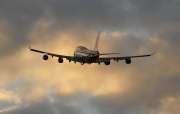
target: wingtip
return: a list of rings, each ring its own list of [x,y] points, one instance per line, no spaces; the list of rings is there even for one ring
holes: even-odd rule
[[[155,50],[155,52],[150,55],[154,55],[156,52]]]
[[[29,48],[31,51],[31,46],[29,44]]]

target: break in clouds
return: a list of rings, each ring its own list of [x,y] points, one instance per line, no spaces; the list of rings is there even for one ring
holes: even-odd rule
[[[14,1],[1,0],[0,3],[0,92],[0,114],[23,114],[27,113],[32,114],[38,113],[51,114],[110,114],[114,113],[129,114],[179,114],[180,98],[180,77],[179,50],[180,36],[179,29],[180,31],[179,0],[158,0],[154,1],[150,0],[143,1],[137,0],[114,0],[110,1],[102,0],[71,0],[67,1],[59,0],[33,0],[29,1],[25,0],[12,0]],[[144,54],[156,52],[154,56],[146,58],[132,59],[132,64],[126,65],[124,61],[115,62],[111,60],[111,65],[107,67],[103,64],[82,65],[78,64],[70,63],[66,61],[62,64],[57,63],[57,58],[51,58],[47,61],[42,60],[42,54],[34,53],[29,51],[28,46],[30,45],[34,48],[50,52],[67,55],[72,55],[76,46],[81,45],[87,46],[87,48],[92,49],[97,36],[98,31],[101,31],[99,52],[120,52],[121,56],[130,55]]]

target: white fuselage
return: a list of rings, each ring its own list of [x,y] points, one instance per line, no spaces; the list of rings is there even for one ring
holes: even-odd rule
[[[99,51],[94,50],[90,50],[83,46],[78,46],[74,52],[74,57],[84,57],[85,58],[84,63],[91,63],[95,62],[98,57],[99,59]]]

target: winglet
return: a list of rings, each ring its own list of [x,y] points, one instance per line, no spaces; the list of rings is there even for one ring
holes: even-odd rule
[[[29,48],[31,51],[31,46],[29,44]]]
[[[153,55],[157,52],[155,52],[150,55]]]

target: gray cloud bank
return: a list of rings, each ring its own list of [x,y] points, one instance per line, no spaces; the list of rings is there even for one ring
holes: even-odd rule
[[[180,114],[180,96],[180,67],[179,60],[180,56],[179,52],[180,46],[180,17],[179,0],[148,0],[144,1],[140,0],[113,0],[109,1],[105,0],[70,0],[66,1],[60,0],[12,0],[14,1],[1,0],[0,3],[0,68],[0,80],[1,89],[0,94],[0,113],[5,114],[32,114],[36,113],[53,114],[93,114],[110,114],[114,113],[129,114]],[[124,62],[114,63],[108,67],[103,65],[99,66],[76,65],[65,63],[61,65],[53,63],[51,59],[49,62],[40,61],[38,54],[30,53],[27,47],[31,44],[42,48],[51,50],[64,47],[73,51],[74,46],[79,43],[91,46],[95,39],[90,39],[95,37],[97,31],[102,30],[102,36],[100,48],[103,52],[107,51],[115,51],[130,54],[145,53],[156,50],[156,54],[152,57],[148,58],[133,60],[130,66],[125,65]],[[67,67],[71,69],[71,73],[67,71]],[[68,44],[61,43],[65,41],[70,43]]]
[[[58,29],[56,28],[63,29],[72,27],[75,28],[94,29],[95,31],[102,30],[109,30],[114,31],[118,30],[123,31],[131,30],[135,32],[139,32],[140,31],[154,34],[158,30],[168,27],[172,27],[178,25],[180,17],[179,14],[180,13],[179,8],[179,1],[177,0],[167,1],[169,0],[161,1],[162,0],[150,1],[131,0],[123,1],[107,1],[95,0],[97,1],[81,0],[74,1],[72,0],[68,1],[56,0],[40,0],[36,1],[18,0],[9,1],[1,0],[0,9],[0,17],[1,23],[6,23],[7,25],[2,26],[1,29],[3,33],[8,35],[11,39],[9,49],[6,45],[4,48],[8,48],[8,52],[15,51],[11,48],[20,47],[23,45],[28,43],[27,39],[27,35],[30,30],[35,22],[41,19],[53,19],[55,23],[49,32]],[[1,50],[2,53],[6,51]],[[39,38],[42,40],[44,38]]]

